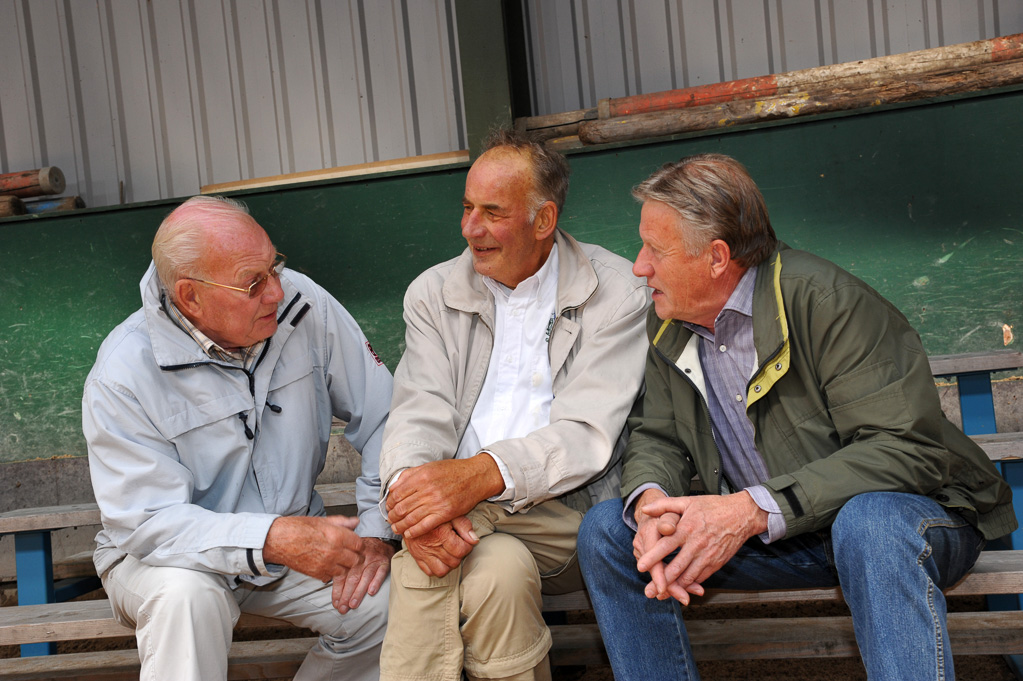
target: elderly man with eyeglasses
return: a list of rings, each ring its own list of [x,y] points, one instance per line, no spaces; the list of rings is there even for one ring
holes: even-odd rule
[[[118,621],[135,628],[144,679],[225,679],[233,626],[242,612],[281,618],[320,634],[295,679],[375,679],[386,620],[389,564],[395,537],[378,507],[380,444],[391,397],[392,376],[376,356],[354,319],[333,297],[307,277],[284,268],[284,258],[242,204],[216,197],[193,197],[173,211],[162,223],[152,244],[153,262],[141,281],[142,307],[111,332],[101,347],[83,393],[83,420],[93,485],[103,522],[94,559]],[[346,437],[362,455],[362,471],[357,483],[359,518],[328,517],[313,484],[324,465],[332,416],[346,421]]]

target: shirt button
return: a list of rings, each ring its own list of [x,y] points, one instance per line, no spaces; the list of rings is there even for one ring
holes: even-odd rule
[[[742,402],[742,396],[741,394],[737,394],[735,395],[736,401]]]
[[[719,346],[719,351],[723,353],[727,351],[727,346],[723,344]]]

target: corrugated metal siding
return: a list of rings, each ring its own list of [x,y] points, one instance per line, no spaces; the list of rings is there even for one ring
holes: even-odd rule
[[[90,206],[190,195],[211,184],[466,148],[453,0],[0,0],[0,173],[56,164],[67,176],[67,195],[80,194]],[[699,85],[1023,32],[1023,2],[1016,0],[528,0],[524,4],[535,115],[593,107],[599,99]]]
[[[834,64],[1023,32],[1023,2],[1017,0],[574,0],[557,2],[529,0],[522,5],[528,34],[534,116],[595,107],[600,99],[648,93]]]
[[[204,185],[466,148],[452,0],[34,0],[0,0],[0,173],[56,164],[68,179],[67,195],[80,194],[90,207],[195,194]]]

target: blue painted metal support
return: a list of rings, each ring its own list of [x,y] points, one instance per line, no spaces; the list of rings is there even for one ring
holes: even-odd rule
[[[1016,548],[1023,547],[1023,461],[1001,461],[999,465],[1000,471],[1012,489],[1014,504],[1018,525],[1018,529],[1007,537],[1008,548]],[[988,606],[990,610],[1014,610],[1023,609],[1023,595],[1016,594],[993,597],[988,597]],[[1003,657],[1017,679],[1023,679],[1023,655],[1007,655]]]
[[[54,603],[54,593],[50,531],[15,533],[15,541],[18,599],[19,605]],[[21,645],[21,656],[25,657],[54,654],[56,650],[56,643],[35,643]]]
[[[964,432],[968,435],[997,433],[991,383],[989,371],[957,375],[961,413]],[[1000,472],[1012,489],[1015,509],[1019,528],[1011,534],[999,540],[997,548],[992,542],[990,548],[1012,549],[1023,547],[1023,496],[1023,461],[1004,461],[997,464]],[[987,596],[988,610],[1014,610],[1023,609],[1023,597],[1018,594]],[[1016,677],[1023,680],[1023,655],[1007,655],[1003,657]]]
[[[997,433],[990,376],[989,372],[979,372],[959,375],[957,380],[964,433],[968,435]]]

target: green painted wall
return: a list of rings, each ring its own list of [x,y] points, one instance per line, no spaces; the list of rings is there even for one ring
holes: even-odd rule
[[[1019,188],[1023,177],[1023,92],[1010,92],[950,102],[571,153],[573,179],[562,225],[582,240],[600,243],[632,259],[638,250],[638,208],[627,191],[663,162],[693,153],[718,150],[743,160],[763,190],[779,236],[793,246],[809,249],[846,267],[890,298],[916,325],[930,354],[1002,348],[1002,323],[1014,324],[1023,338],[1023,191]],[[0,462],[85,454],[80,428],[80,391],[99,344],[112,327],[139,306],[138,281],[147,266],[150,241],[161,218],[179,202],[169,201],[46,217],[0,219]],[[460,201],[466,166],[425,173],[412,172],[238,193],[296,268],[311,275],[349,306],[384,361],[393,369],[402,350],[401,296],[411,279],[423,269],[460,252]]]

